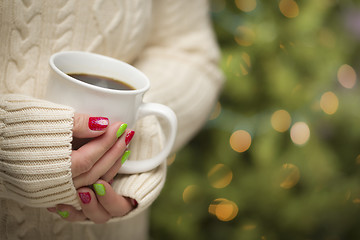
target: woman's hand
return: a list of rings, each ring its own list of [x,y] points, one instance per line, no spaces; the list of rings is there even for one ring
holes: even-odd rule
[[[121,122],[117,122],[109,125],[109,122],[107,118],[94,118],[84,114],[75,113],[74,119],[73,134],[74,139],[91,139],[90,141],[81,146],[77,150],[73,150],[71,154],[71,168],[74,186],[77,190],[80,187],[91,185],[100,178],[106,181],[110,181],[116,175],[122,164],[126,161],[129,154],[127,150],[127,146],[131,140],[132,136],[134,135],[134,131],[126,129],[127,125]]]
[[[97,224],[101,223],[105,223],[113,217],[120,217],[125,215],[137,206],[137,202],[135,200],[118,195],[113,189],[109,183],[103,180],[99,180],[93,185],[93,189],[86,187],[78,189],[78,194],[81,204],[82,210],[77,210],[73,207],[69,205],[59,205],[55,208],[49,208],[48,210],[51,212],[58,213],[65,220],[71,222],[81,221],[88,220],[92,221]]]

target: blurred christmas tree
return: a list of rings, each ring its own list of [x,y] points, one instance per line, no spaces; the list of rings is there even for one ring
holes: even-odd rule
[[[360,3],[348,0],[279,0],[275,1],[243,0],[212,0],[212,12],[214,24],[223,53],[222,67],[227,79],[223,93],[211,119],[203,130],[187,147],[177,154],[174,161],[169,167],[168,179],[163,192],[152,208],[151,221],[151,235],[153,239],[200,239],[317,240],[360,239],[360,89],[357,82],[360,62]]]

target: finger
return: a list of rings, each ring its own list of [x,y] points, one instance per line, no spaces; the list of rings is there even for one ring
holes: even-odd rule
[[[77,113],[75,113],[74,118],[74,122],[72,132],[73,130],[73,136],[76,138],[93,138],[99,136],[105,132],[108,127],[109,123],[109,119],[105,117],[91,117],[87,114]]]
[[[101,178],[102,179],[108,182],[114,178],[123,164],[127,161],[131,153],[132,152],[127,149],[125,151],[121,158],[118,159],[115,163]],[[125,139],[124,138],[127,148],[130,143],[136,131],[130,130],[126,132]]]
[[[91,170],[80,175],[74,178],[73,180],[75,187],[84,186],[95,181],[100,178],[100,177],[106,181],[109,181],[115,176],[122,165],[128,158],[130,154],[130,151],[125,149],[130,142],[129,137],[134,135],[134,131],[130,130],[126,130],[126,131],[117,141],[93,166]]]
[[[73,150],[71,154],[72,162],[71,168],[73,177],[76,177],[83,173],[89,171],[98,160],[111,148],[118,139],[119,135],[118,133],[124,132],[127,126],[127,125],[121,122],[117,122],[109,126],[109,129],[102,135],[92,140],[88,143],[84,145],[77,150]]]
[[[125,215],[129,212],[134,208],[131,203],[131,202],[128,198],[118,195],[113,189],[110,184],[105,181],[101,180],[97,181],[94,187],[95,190],[97,195],[96,195],[99,202],[112,217],[120,217]]]
[[[49,208],[48,210],[54,212],[55,212],[65,220],[70,222],[85,221],[86,219],[86,217],[81,210],[77,210],[73,207],[69,205],[59,204],[61,205],[57,205],[55,209],[53,208],[50,210]]]
[[[121,167],[126,161],[131,153],[131,151],[129,150],[125,150],[125,151],[121,158],[118,159],[114,164],[101,178],[102,179],[108,182],[112,179],[117,175],[119,170]]]
[[[81,204],[82,210],[85,216],[95,223],[99,224],[107,222],[111,217],[111,216],[98,201],[96,196],[94,192],[89,188],[83,187],[85,188],[82,188],[78,189],[78,195],[81,201]]]

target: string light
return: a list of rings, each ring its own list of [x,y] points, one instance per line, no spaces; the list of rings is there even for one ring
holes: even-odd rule
[[[209,172],[207,176],[210,183],[214,188],[223,188],[230,184],[231,180],[232,182],[233,174],[230,168],[223,164],[216,164]]]
[[[224,198],[217,198],[219,199],[215,199],[209,206],[208,210],[210,214],[214,215],[221,221],[225,221],[225,222],[233,220],[237,215],[238,213],[238,207],[234,202]]]
[[[272,114],[271,119],[271,124],[274,129],[279,132],[284,132],[288,130],[291,124],[291,117],[289,113],[285,110],[278,110]]]
[[[213,120],[215,119],[220,115],[222,107],[221,108],[221,103],[219,102],[217,102],[211,115],[210,116],[209,120]]]
[[[190,185],[186,187],[183,192],[183,201],[186,203],[190,203],[191,201],[194,197],[194,196],[198,191],[198,187],[195,185]]]
[[[280,187],[285,189],[289,189],[292,188],[299,182],[300,178],[300,172],[298,167],[292,164],[284,164],[282,167],[282,173],[284,180],[281,182]]]
[[[337,76],[339,83],[344,87],[349,89],[354,87],[356,83],[357,76],[355,71],[350,65],[346,64],[345,64],[338,69]]]
[[[169,166],[173,164],[176,158],[176,153],[173,154],[167,158],[167,166]]]
[[[238,8],[242,11],[246,12],[250,12],[254,10],[255,9],[257,4],[256,1],[257,0],[235,0],[235,3]]]
[[[297,145],[302,145],[306,143],[309,140],[310,136],[310,130],[308,126],[305,122],[297,122],[291,127],[290,134],[291,140]]]
[[[323,111],[327,114],[331,115],[335,113],[337,110],[339,105],[339,101],[337,97],[333,92],[330,91],[325,93],[321,96],[320,102],[320,106]]]
[[[237,152],[244,152],[250,148],[251,142],[251,136],[247,131],[243,130],[238,130],[233,133],[230,138],[230,145],[233,150]]]
[[[298,5],[295,1],[291,0],[281,0],[279,3],[279,7],[282,14],[286,17],[290,18],[294,18],[298,16],[299,14],[299,9]]]
[[[241,46],[251,46],[254,42],[256,36],[254,31],[251,29],[245,26],[238,26],[236,30],[235,39],[236,42]]]

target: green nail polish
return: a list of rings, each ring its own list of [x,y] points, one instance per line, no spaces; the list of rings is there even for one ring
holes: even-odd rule
[[[125,151],[121,159],[121,163],[124,164],[127,159],[128,159],[131,152],[132,151],[128,150],[126,151]]]
[[[97,194],[97,195],[102,196],[104,196],[106,192],[105,188],[103,184],[93,184],[94,189]]]
[[[63,218],[67,218],[69,216],[69,212],[67,211],[62,211],[58,210],[57,213]]]
[[[127,124],[123,123],[119,128],[117,131],[116,136],[119,138],[125,131],[127,127]]]

